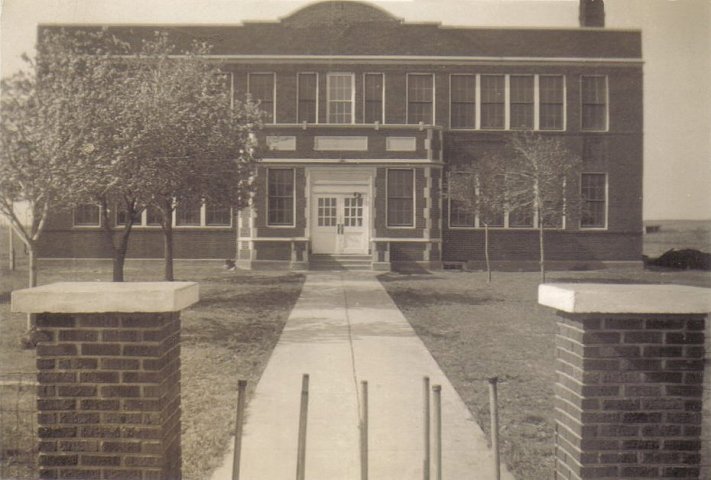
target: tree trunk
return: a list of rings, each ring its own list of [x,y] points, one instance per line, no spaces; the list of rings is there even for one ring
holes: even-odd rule
[[[539,215],[539,236],[540,258],[540,269],[541,283],[545,283],[546,281],[545,263],[544,246],[544,235],[543,220]]]
[[[36,248],[34,243],[30,243],[28,246],[28,286],[31,288],[37,286],[37,273],[36,252]]]
[[[164,254],[165,266],[164,279],[167,281],[174,281],[173,256],[173,237],[172,222],[167,220],[164,225],[163,232],[164,230]]]
[[[112,282],[124,282],[124,269],[125,259],[126,253],[124,248],[124,251],[115,251],[113,258],[113,269]]]
[[[484,245],[487,274],[487,283],[491,283],[492,276],[490,263],[489,248],[489,229],[488,224],[485,224],[485,243]]]

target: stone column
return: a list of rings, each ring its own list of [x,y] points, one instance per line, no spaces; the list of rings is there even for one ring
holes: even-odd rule
[[[38,395],[39,473],[41,479],[85,478],[118,479],[179,479],[181,475],[180,413],[180,311],[198,300],[198,285],[190,282],[120,283],[83,282],[79,283],[60,283],[12,292],[12,311],[38,314],[37,325],[41,339],[37,346]]]
[[[558,333],[556,340],[556,358],[557,381],[555,389],[556,443],[556,473],[558,479],[699,478],[701,461],[702,402],[704,366],[704,331],[707,314],[711,309],[711,290],[677,285],[546,284],[539,286],[539,303],[557,309]]]

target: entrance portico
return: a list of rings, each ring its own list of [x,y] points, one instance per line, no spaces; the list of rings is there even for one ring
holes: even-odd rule
[[[372,168],[354,168],[349,169],[333,168],[316,168],[307,170],[309,208],[308,227],[312,254],[348,254],[361,255],[368,254],[372,229],[373,179],[375,173]]]

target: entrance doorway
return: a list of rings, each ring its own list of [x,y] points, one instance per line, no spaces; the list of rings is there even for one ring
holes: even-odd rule
[[[312,252],[316,254],[368,254],[368,231],[369,227],[368,216],[369,207],[367,194],[362,192],[348,194],[338,193],[315,193],[312,198],[311,231],[311,244]]]

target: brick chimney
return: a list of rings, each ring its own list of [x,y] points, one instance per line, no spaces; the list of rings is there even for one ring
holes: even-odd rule
[[[581,27],[604,27],[605,23],[604,0],[580,0],[579,9],[579,19]]]

